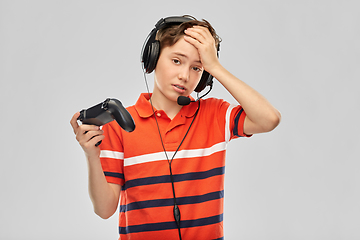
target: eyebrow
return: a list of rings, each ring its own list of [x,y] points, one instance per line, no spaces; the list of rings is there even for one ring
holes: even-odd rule
[[[183,57],[188,59],[188,56],[182,53],[178,52],[174,52],[173,54]],[[201,61],[199,60],[194,61],[201,64]]]

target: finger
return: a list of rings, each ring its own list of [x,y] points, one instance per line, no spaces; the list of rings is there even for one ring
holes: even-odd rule
[[[102,135],[103,135],[104,131],[103,133],[103,130],[98,130],[94,131],[89,131],[85,133],[86,137],[89,139],[91,139],[97,136]]]
[[[96,146],[98,146],[98,144],[97,143],[103,140],[106,137],[102,134],[97,134],[99,135],[96,135],[85,141],[80,143],[80,144],[83,148],[83,149],[87,151]]]
[[[192,37],[187,35],[184,35],[184,40],[189,43],[191,44],[198,49],[199,49],[199,48],[201,44],[199,41]]]
[[[104,139],[106,137],[103,135],[99,135],[95,136],[88,141],[84,146],[88,147],[88,146],[92,147],[97,145],[96,144]]]
[[[72,127],[75,134],[77,133],[79,126],[77,120],[80,115],[80,112],[78,112],[74,114],[70,121],[70,123]]]
[[[192,28],[188,28],[188,31],[185,32],[187,36],[189,36],[193,38],[198,41],[201,45],[197,44],[195,43],[197,42],[193,42],[187,41],[193,44],[198,50],[200,47],[204,47],[204,48],[209,50],[209,48],[215,48],[215,41],[210,32],[207,28],[198,26],[196,28],[195,26]]]
[[[189,33],[193,32],[198,34],[199,38],[201,38],[205,40],[211,40],[212,42],[213,38],[213,37],[210,32],[208,28],[201,26],[196,25],[191,28],[188,28],[189,32]]]
[[[83,124],[79,126],[77,133],[78,134],[83,135],[81,134],[86,134],[88,132],[96,131],[100,130],[100,127],[95,125],[93,125]]]
[[[189,28],[185,30],[185,33],[189,36],[193,38],[201,43],[203,43],[205,40],[204,36],[200,33],[201,32],[193,28]]]
[[[205,33],[207,33],[211,35],[211,34],[208,28],[203,26],[197,25],[195,25],[191,28],[197,29]]]
[[[88,142],[93,138],[100,135],[103,135],[103,130],[95,129],[97,130],[90,130],[93,126],[90,125],[83,127],[85,125],[81,125],[79,130],[76,136],[76,138],[80,144],[80,145],[84,145]]]
[[[195,24],[192,28],[192,30],[199,32],[203,37],[209,36],[209,33],[211,36],[209,29],[205,27],[196,25]]]

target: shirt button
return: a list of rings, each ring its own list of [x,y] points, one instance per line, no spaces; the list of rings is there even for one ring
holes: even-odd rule
[[[157,116],[160,117],[161,117],[161,113],[157,113]]]

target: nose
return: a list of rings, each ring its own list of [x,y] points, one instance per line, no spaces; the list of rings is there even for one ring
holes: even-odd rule
[[[180,77],[178,78],[184,81],[188,81],[189,80],[190,72],[188,67],[183,66],[180,70],[179,73],[178,77]]]

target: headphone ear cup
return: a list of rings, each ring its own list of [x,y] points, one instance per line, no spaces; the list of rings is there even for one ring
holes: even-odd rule
[[[155,40],[150,46],[149,44],[149,48],[147,52],[147,57],[145,62],[144,60],[144,67],[146,71],[146,73],[151,73],[156,67],[160,53],[160,42],[157,40]]]
[[[206,86],[211,85],[212,85],[213,81],[211,80],[213,80],[213,76],[208,73],[209,72],[204,71],[199,82],[194,91],[197,92],[201,92]]]

